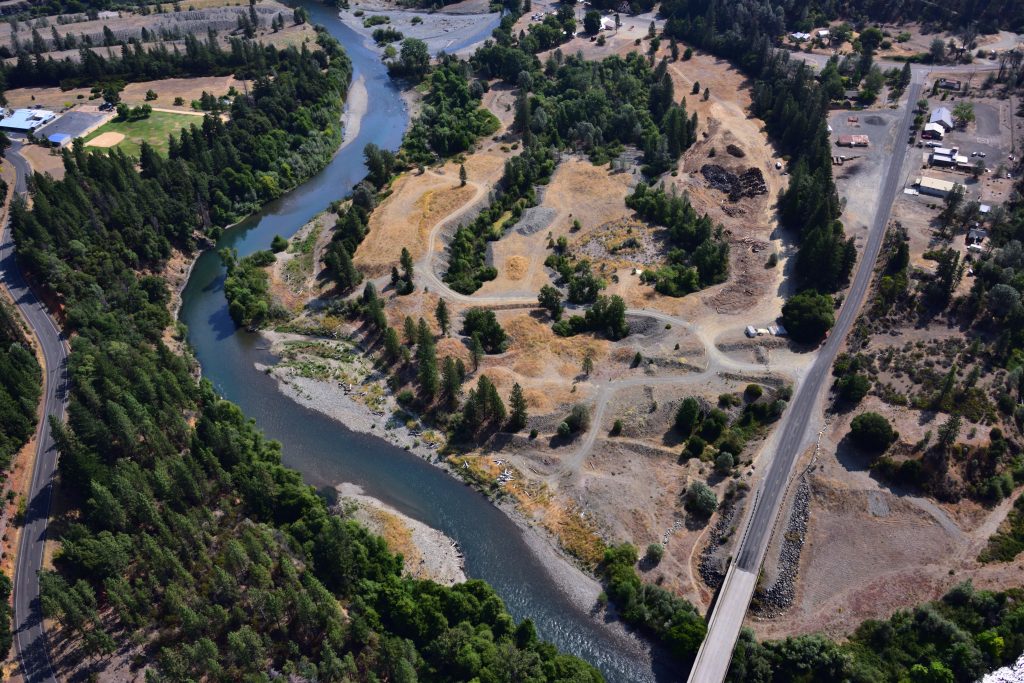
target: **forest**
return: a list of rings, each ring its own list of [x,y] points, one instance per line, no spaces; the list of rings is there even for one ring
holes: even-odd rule
[[[923,0],[797,0],[790,14],[795,30],[809,30],[825,21],[840,19],[889,23],[902,22],[918,22],[948,29],[954,29],[974,26],[982,33],[994,33],[1001,29],[1020,33],[1024,32],[1024,5],[1015,0],[988,0],[981,2],[974,0],[956,0],[940,3]]]
[[[886,621],[871,620],[863,622],[845,643],[839,644],[819,634],[792,637],[777,641],[757,642],[750,630],[744,630],[735,649],[727,680],[734,683],[787,683],[791,681],[848,681],[852,683],[956,682],[973,683],[986,673],[1014,661],[1024,649],[1024,593],[1019,589],[1003,592],[978,591],[968,582],[954,588],[940,600],[897,612]]]
[[[66,488],[75,519],[65,526],[55,571],[41,576],[43,609],[89,662],[98,662],[128,642],[146,642],[144,659],[161,679],[257,680],[270,669],[309,680],[493,679],[499,672],[527,681],[599,681],[595,669],[539,641],[529,621],[516,626],[493,591],[477,580],[452,588],[402,577],[400,559],[354,522],[329,514],[325,501],[282,464],[279,444],[265,440],[237,407],[219,398],[208,383],[195,381],[191,364],[161,341],[170,321],[168,285],[158,274],[172,248],[194,253],[200,233],[210,234],[319,169],[339,142],[338,121],[350,74],[348,60],[335,42],[321,35],[319,51],[289,49],[265,55],[276,76],[259,78],[247,97],[235,97],[228,124],[211,119],[181,134],[165,160],[144,147],[139,164],[119,153],[92,154],[79,146],[64,152],[66,175],[60,182],[38,175],[31,180],[33,207],[16,201],[10,216],[25,266],[65,305],[67,327],[74,333],[70,365],[72,392],[67,424],[51,423],[61,454],[59,476],[77,485]]]
[[[19,318],[7,301],[0,299],[0,470],[6,471],[10,465],[13,457],[35,431],[38,407],[41,391],[42,372],[22,330]]]
[[[137,39],[115,43],[110,48],[119,48],[115,54],[106,56],[84,47],[79,50],[79,59],[57,59],[45,54],[45,44],[36,44],[34,51],[21,44],[16,60],[0,69],[7,88],[50,86],[59,86],[66,89],[85,86],[105,88],[111,84],[169,78],[235,74],[240,78],[252,78],[267,72],[277,61],[277,49],[231,36],[227,50],[219,46],[216,33],[210,30],[205,41],[190,34],[183,37],[184,50],[171,50],[164,44],[146,47]]]

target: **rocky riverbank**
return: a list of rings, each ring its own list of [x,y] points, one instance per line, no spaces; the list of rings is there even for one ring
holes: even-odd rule
[[[428,579],[444,585],[450,585],[467,581],[463,566],[464,558],[456,543],[443,533],[398,511],[379,500],[363,493],[362,489],[355,484],[345,483],[335,487],[340,497],[333,510],[338,514],[355,519],[374,533],[382,537],[393,552],[402,554],[408,574],[419,579]]]

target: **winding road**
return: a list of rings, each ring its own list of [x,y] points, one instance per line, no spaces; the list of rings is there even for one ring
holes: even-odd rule
[[[25,680],[31,683],[45,683],[56,680],[50,659],[47,635],[44,629],[39,596],[39,574],[42,564],[58,454],[49,426],[50,417],[63,421],[67,403],[68,378],[67,359],[69,348],[65,337],[43,304],[30,289],[17,263],[13,239],[6,216],[0,234],[0,281],[10,294],[38,342],[42,354],[45,373],[43,415],[36,432],[36,453],[24,522],[20,532],[13,587],[14,597],[14,642]],[[26,178],[30,167],[18,151],[21,147],[15,142],[5,155],[16,171],[15,192],[22,193],[27,191]]]

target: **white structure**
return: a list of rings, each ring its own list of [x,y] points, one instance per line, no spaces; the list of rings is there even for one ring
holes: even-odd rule
[[[57,117],[56,113],[43,109],[18,109],[11,112],[7,112],[0,120],[0,130],[25,133],[35,130],[41,126],[53,120]]]
[[[921,194],[945,198],[955,187],[957,183],[928,177],[922,177],[917,179],[916,185],[917,185]]]
[[[941,125],[947,132],[954,127],[951,113],[949,109],[945,107],[940,107],[931,112],[929,123],[935,123]]]
[[[947,130],[941,124],[935,123],[926,123],[922,132],[922,137],[927,139],[942,140]]]
[[[827,29],[821,29],[816,32],[817,37],[822,39],[826,39],[830,37],[830,31]]]
[[[810,33],[798,32],[790,33],[790,37],[798,41],[802,41],[810,39],[811,37]]]

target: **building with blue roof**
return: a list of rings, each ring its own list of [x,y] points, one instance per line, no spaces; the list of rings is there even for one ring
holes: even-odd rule
[[[64,133],[55,133],[47,136],[48,141],[58,147],[62,147],[69,143],[73,139],[71,135]]]

